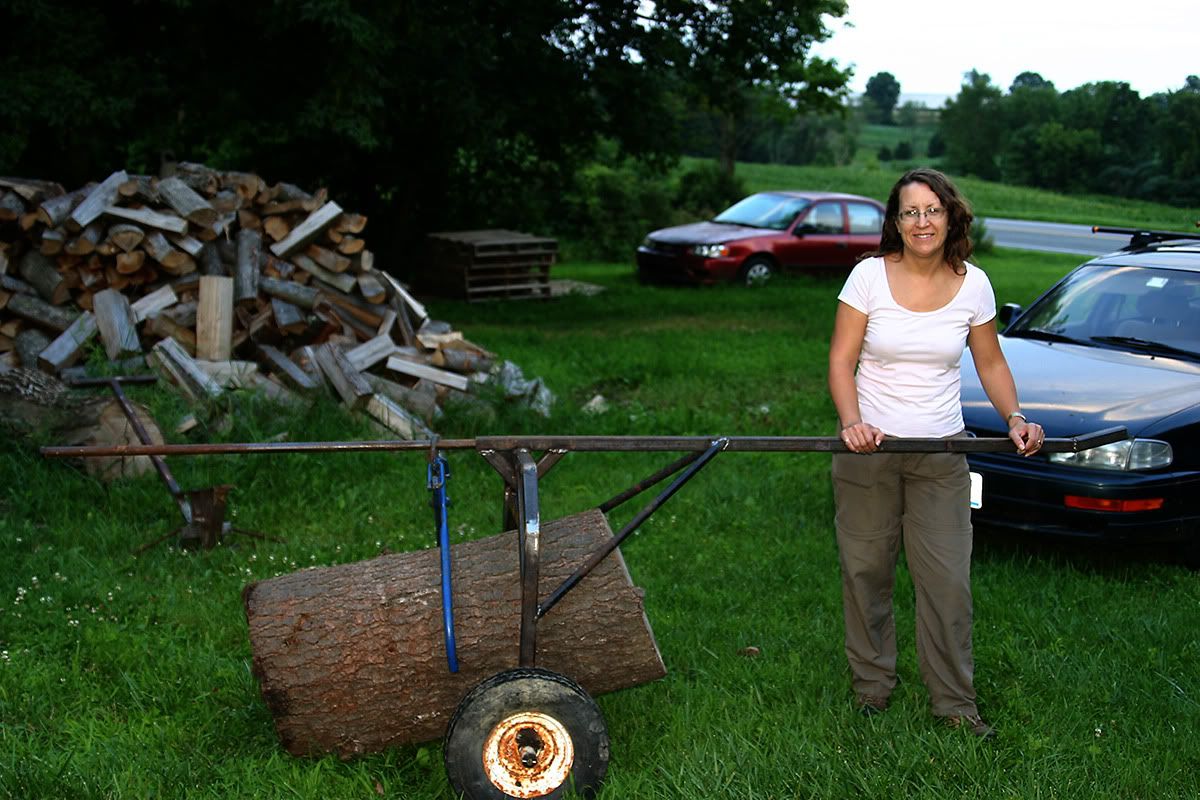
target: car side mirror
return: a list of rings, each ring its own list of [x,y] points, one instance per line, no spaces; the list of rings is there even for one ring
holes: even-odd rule
[[[793,235],[799,237],[816,232],[816,227],[809,223],[800,223],[793,231]]]
[[[1022,308],[1019,304],[1011,303],[1006,303],[998,311],[998,318],[1005,328],[1021,313]]]

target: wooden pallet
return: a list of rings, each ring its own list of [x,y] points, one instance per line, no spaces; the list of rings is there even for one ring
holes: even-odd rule
[[[557,240],[508,230],[481,230],[431,233],[428,237],[430,255],[428,268],[418,281],[429,291],[474,302],[498,299],[528,299],[547,298],[551,297],[549,272],[557,253]]]

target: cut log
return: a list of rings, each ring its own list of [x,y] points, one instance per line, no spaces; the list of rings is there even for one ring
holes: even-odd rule
[[[344,758],[441,737],[458,702],[476,684],[498,672],[518,666],[520,591],[516,534],[511,532],[453,546],[453,597],[459,673],[447,671],[440,598],[439,552],[435,549],[388,555],[362,562],[302,571],[248,585],[243,594],[256,677],[284,748],[296,756],[335,753]],[[642,592],[634,586],[619,551],[612,552],[538,623],[536,665],[572,677],[594,696],[663,678],[666,671],[643,608]],[[613,535],[602,513],[593,510],[542,524],[539,596],[545,597]]]
[[[124,170],[118,170],[92,189],[74,209],[68,217],[67,222],[68,227],[73,230],[81,230],[100,217],[117,199],[120,186],[128,180],[128,176]]]
[[[430,317],[426,308],[411,295],[396,279],[386,272],[378,272],[379,276],[388,284],[390,290],[412,311],[413,318],[419,324]]]
[[[354,410],[364,407],[374,393],[370,386],[357,369],[352,365],[343,352],[332,343],[327,343],[315,349],[317,362],[322,372],[335,389],[345,405]]]
[[[335,252],[312,243],[305,249],[305,254],[320,266],[332,273],[342,273],[348,270],[351,263],[350,259]]]
[[[38,206],[37,217],[47,228],[58,228],[63,224],[74,209],[88,193],[94,184],[89,185],[68,194],[60,195],[45,200]]]
[[[18,265],[18,271],[22,278],[35,288],[39,296],[49,303],[56,305],[66,302],[70,295],[69,288],[53,262],[40,252],[30,249],[23,255]]]
[[[320,266],[305,254],[296,254],[291,257],[292,262],[301,269],[318,279],[334,287],[345,294],[353,290],[356,285],[356,281],[353,275],[333,273]]]
[[[361,214],[346,212],[337,217],[332,227],[340,233],[355,234],[361,233],[364,229],[367,222],[367,217]]]
[[[195,260],[185,252],[175,249],[161,232],[156,230],[149,233],[143,243],[143,247],[150,256],[172,275],[183,275],[195,271]]]
[[[460,375],[414,362],[399,356],[391,356],[387,362],[387,368],[399,373],[429,380],[462,391],[466,391],[470,384],[469,379]]]
[[[347,235],[337,244],[337,251],[346,256],[351,256],[360,253],[365,247],[365,240],[355,237]]]
[[[89,255],[95,251],[104,233],[104,225],[98,221],[94,221],[88,225],[76,236],[67,240],[63,250],[68,254],[83,256]]]
[[[51,340],[44,332],[37,328],[27,328],[20,331],[14,338],[14,347],[22,366],[37,368],[39,363],[39,355],[51,345]]]
[[[19,219],[26,213],[26,209],[25,204],[17,193],[0,189],[0,221],[8,222]]]
[[[223,393],[223,389],[196,365],[195,361],[174,338],[165,338],[153,347],[151,354],[155,365],[163,371],[171,382],[193,401],[198,402],[217,398]]]
[[[360,293],[368,302],[376,304],[382,303],[387,299],[386,290],[383,285],[377,277],[368,272],[357,275],[357,281]]]
[[[134,313],[127,298],[116,289],[108,289],[94,294],[93,307],[101,340],[109,360],[113,361],[142,352],[138,337]]]
[[[269,216],[263,223],[263,230],[270,237],[273,242],[278,242],[286,238],[291,229],[290,226],[284,218],[280,216]]]
[[[193,258],[199,257],[204,247],[205,243],[191,236],[183,234],[166,233],[167,239],[174,245],[185,252]]]
[[[182,217],[195,224],[202,227],[212,225],[217,219],[218,214],[212,205],[186,183],[178,177],[170,177],[159,181],[158,191],[162,199]]]
[[[384,428],[391,433],[398,435],[401,439],[410,440],[418,438],[432,438],[434,434],[421,420],[384,394],[376,393],[369,400],[365,408],[367,414],[375,420]]]
[[[0,177],[0,186],[10,189],[19,195],[29,204],[37,205],[47,198],[52,198],[64,194],[64,189],[61,184],[48,181],[9,177]]]
[[[375,337],[346,352],[346,357],[358,371],[364,372],[393,354],[396,346],[390,336],[383,334]]]
[[[312,392],[319,388],[321,384],[313,380],[311,376],[302,369],[279,350],[269,345],[259,344],[257,350],[260,359],[269,370],[291,386],[305,392]]]
[[[253,376],[258,373],[258,366],[254,362],[229,360],[217,361],[211,361],[196,359],[196,366],[223,388],[254,388],[255,382]]]
[[[94,337],[98,330],[95,315],[89,312],[82,312],[71,326],[42,351],[38,359],[38,367],[47,372],[58,373],[78,360],[88,342]]]
[[[176,322],[163,311],[148,317],[145,330],[160,338],[171,338],[180,344],[189,355],[194,357],[196,352],[196,337],[192,329]]]
[[[139,323],[167,308],[178,302],[178,298],[173,288],[167,283],[157,289],[141,297],[130,305],[134,313],[135,321]]]
[[[275,328],[285,335],[291,335],[303,332],[308,326],[305,316],[297,306],[275,297],[271,297],[270,303],[275,320]]]
[[[118,191],[120,197],[133,199],[144,203],[157,204],[162,203],[157,188],[157,178],[144,175],[135,175],[121,185]]]
[[[494,363],[492,359],[471,349],[459,348],[444,346],[435,351],[431,360],[433,365],[445,369],[464,374],[489,371]]]
[[[37,297],[21,293],[14,293],[7,303],[6,310],[10,313],[60,333],[66,331],[76,319],[78,313],[66,308],[49,304]]]
[[[136,250],[136,251],[124,253],[117,253],[115,260],[115,268],[118,274],[125,275],[132,275],[142,269],[145,263],[146,251],[142,250]]]
[[[241,303],[257,298],[260,278],[259,262],[262,250],[262,237],[258,231],[243,229],[238,232],[237,243],[237,258],[234,276],[234,302]]]
[[[173,214],[162,213],[144,208],[138,209],[115,206],[109,206],[103,211],[106,215],[138,224],[144,227],[149,227],[168,232],[183,234],[187,232],[188,224],[185,220]]]
[[[280,257],[285,257],[306,244],[314,238],[343,211],[335,202],[329,201],[313,212],[282,241],[271,245],[271,252]]]
[[[206,242],[199,256],[200,268],[201,272],[205,275],[213,275],[222,276],[227,274],[223,261],[221,260],[219,248],[214,242]]]
[[[140,227],[130,223],[117,223],[110,226],[108,230],[108,238],[122,250],[128,253],[133,251],[141,244],[145,237],[145,231]]]
[[[196,354],[198,359],[217,362],[228,361],[232,352],[234,279],[221,276],[201,276],[200,281],[196,328]]]
[[[262,290],[273,297],[276,297],[299,307],[311,310],[316,303],[320,294],[318,289],[290,281],[286,281],[262,276],[259,283]]]
[[[428,423],[432,421],[439,413],[437,393],[430,382],[420,381],[412,388],[404,386],[377,375],[367,373],[363,375],[374,390],[387,396]]]
[[[388,308],[380,305],[374,305],[352,294],[335,291],[332,289],[321,291],[321,297],[336,306],[347,311],[356,319],[374,329],[379,326]]]

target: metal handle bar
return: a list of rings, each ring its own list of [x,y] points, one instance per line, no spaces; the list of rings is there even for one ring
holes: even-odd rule
[[[50,458],[133,456],[206,455],[334,452],[382,452],[430,449],[431,440],[373,440],[366,441],[82,446],[48,446],[40,448],[41,455]],[[704,452],[715,438],[710,436],[488,436],[471,439],[439,439],[436,446],[441,450],[512,451],[522,449],[533,451],[554,450],[581,452]],[[885,438],[878,452],[951,452],[955,453],[1016,452],[1014,443],[1007,437],[957,438]],[[723,438],[727,443],[725,451],[750,452],[848,452],[844,443],[837,437],[780,436],[776,437],[732,436]],[[1041,448],[1042,453],[1077,452],[1126,439],[1129,435],[1124,427],[1114,427],[1074,437],[1046,438]]]

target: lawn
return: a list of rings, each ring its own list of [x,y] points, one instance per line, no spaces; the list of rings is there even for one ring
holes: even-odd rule
[[[999,739],[989,744],[935,725],[916,669],[911,586],[902,567],[897,594],[901,684],[888,713],[868,720],[854,712],[841,643],[840,590],[826,455],[721,453],[622,548],[670,673],[661,681],[599,697],[612,739],[611,765],[602,798],[1191,798],[1200,764],[1199,578],[1161,553],[1133,553],[978,537],[974,567],[977,680],[982,712],[999,727]],[[0,798],[390,798],[448,800],[438,741],[351,760],[291,757],[281,748],[254,679],[240,592],[248,582],[314,565],[344,563],[434,544],[423,455],[409,453],[172,458],[172,468],[185,489],[230,483],[236,525],[287,538],[284,544],[235,538],[212,552],[187,552],[164,543],[134,558],[132,549],[171,530],[178,514],[155,475],[107,487],[9,437],[0,448]],[[555,266],[556,276],[602,284],[604,293],[545,302],[474,305],[430,299],[432,313],[546,382],[559,398],[550,420],[504,407],[495,418],[462,412],[440,421],[442,437],[492,433],[826,435],[837,421],[825,391],[825,355],[839,279],[785,277],[762,290],[640,288],[628,263]],[[375,434],[327,401],[304,413],[285,413],[251,396],[237,396],[202,416],[202,426],[175,441],[259,441],[285,434],[293,440],[371,438]],[[569,454],[542,483],[542,514],[549,519],[591,507],[674,458],[639,454]],[[498,531],[501,482],[475,454],[452,452],[451,529],[457,541]],[[1027,303],[1078,258],[1000,252],[980,258],[1002,302]],[[165,389],[130,387],[167,431],[188,409]],[[579,408],[600,393],[609,410],[590,416]],[[612,515],[615,528],[637,509],[623,507]]]

